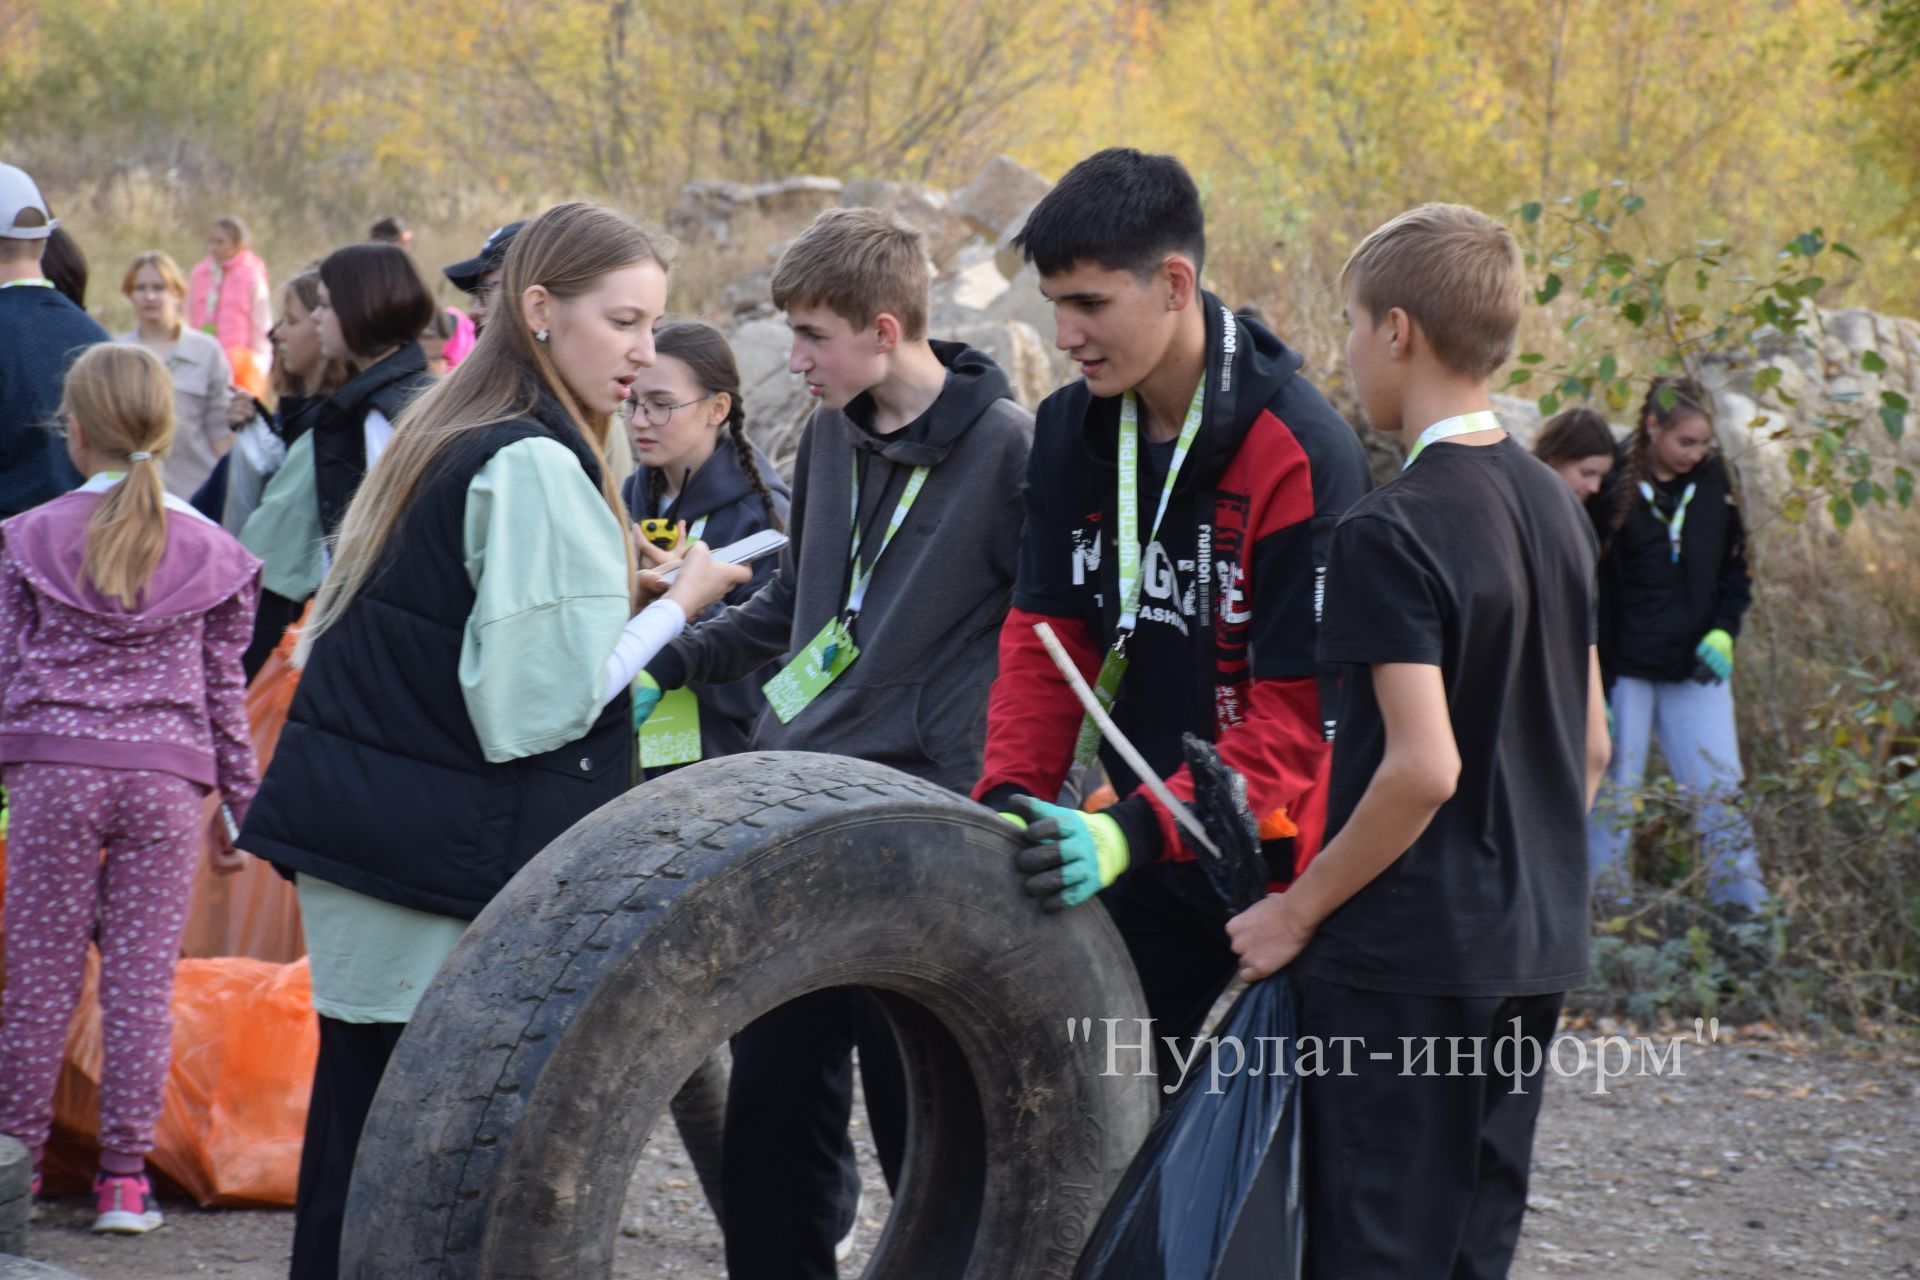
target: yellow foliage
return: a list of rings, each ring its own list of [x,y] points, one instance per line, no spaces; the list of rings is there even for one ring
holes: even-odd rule
[[[1053,175],[1096,147],[1121,143],[1182,155],[1209,199],[1213,280],[1237,298],[1279,307],[1283,322],[1324,323],[1326,286],[1351,244],[1376,222],[1421,199],[1462,200],[1496,212],[1620,179],[1649,198],[1648,230],[1670,243],[1721,235],[1764,248],[1816,223],[1863,254],[1854,299],[1911,309],[1920,169],[1920,98],[1911,81],[1865,97],[1831,68],[1869,26],[1845,0],[1075,0],[717,0],[221,0],[17,0],[0,6],[0,150],[32,166],[62,198],[96,200],[131,174],[161,182],[196,219],[214,202],[271,207],[277,220],[336,236],[357,233],[369,209],[486,226],[565,194],[616,199],[659,217],[685,181],[713,177],[757,181],[802,172],[960,183],[1002,150]]]

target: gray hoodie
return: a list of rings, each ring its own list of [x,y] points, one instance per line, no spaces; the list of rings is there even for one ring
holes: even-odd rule
[[[846,605],[849,582],[850,506],[854,470],[865,468],[860,494],[863,564],[870,564],[914,466],[933,468],[907,519],[880,560],[852,634],[860,657],[787,725],[767,710],[754,726],[752,747],[842,754],[894,767],[964,793],[980,773],[987,693],[997,671],[997,636],[1011,598],[1024,519],[1021,492],[1034,419],[1011,400],[1008,380],[986,354],[957,343],[933,342],[933,349],[949,372],[944,390],[924,415],[888,437],[871,431],[871,402],[860,396],[842,412],[816,411],[803,436],[795,464],[789,544],[771,581],[751,599],[688,631],[648,668],[663,688],[736,679],[774,658],[785,660],[805,646]]]

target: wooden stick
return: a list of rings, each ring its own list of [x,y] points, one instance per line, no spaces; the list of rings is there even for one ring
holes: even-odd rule
[[[1194,842],[1218,860],[1224,857],[1197,818],[1168,788],[1101,706],[1049,624],[1042,621],[1032,626],[1068,684],[1103,736],[1155,797],[1162,803]]]

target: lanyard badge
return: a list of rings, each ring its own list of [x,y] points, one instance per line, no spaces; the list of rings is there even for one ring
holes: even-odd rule
[[[1144,547],[1156,541],[1183,465],[1200,430],[1204,416],[1205,376],[1197,385],[1163,482],[1153,523],[1144,544],[1139,537],[1139,431],[1137,398],[1131,390],[1124,394],[1121,407],[1117,460],[1118,479],[1116,544],[1119,561],[1119,613],[1114,644],[1104,658],[1094,684],[1094,694],[1104,711],[1115,703],[1127,666],[1126,646],[1138,620]],[[1091,717],[1085,717],[1075,746],[1075,763],[1084,766],[1096,758],[1102,738],[1099,728]]]
[[[1697,483],[1690,482],[1685,488],[1672,516],[1668,517],[1662,513],[1656,501],[1656,491],[1650,483],[1642,480],[1638,486],[1652,513],[1667,528],[1672,562],[1677,563],[1681,557],[1681,541],[1687,510],[1697,491]]]
[[[851,503],[852,527],[849,554],[849,586],[845,609],[830,620],[763,689],[771,709],[782,724],[789,723],[859,657],[859,650],[852,637],[851,624],[861,611],[879,561],[906,520],[930,473],[930,466],[916,467],[910,476],[871,561],[863,568],[860,561],[861,535],[859,527],[860,485],[858,461],[854,462]]]

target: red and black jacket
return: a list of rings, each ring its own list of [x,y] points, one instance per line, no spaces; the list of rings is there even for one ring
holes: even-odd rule
[[[1245,776],[1256,815],[1283,810],[1296,828],[1294,873],[1318,851],[1324,828],[1333,700],[1322,696],[1316,649],[1320,587],[1328,541],[1337,518],[1371,486],[1364,452],[1354,431],[1299,372],[1302,360],[1265,327],[1232,314],[1214,295],[1203,294],[1208,353],[1204,420],[1154,545],[1143,552],[1140,610],[1113,719],[1179,798],[1193,796],[1180,744],[1186,731],[1216,742],[1223,758]],[[1000,670],[990,695],[984,769],[974,797],[999,808],[1016,792],[1052,800],[1070,768],[1083,712],[1031,628],[1048,620],[1091,684],[1114,637],[1119,611],[1116,533],[1119,397],[1097,399],[1078,381],[1049,397],[1039,409],[1026,489],[1026,527],[1013,606],[1000,637]],[[1104,744],[1101,759],[1122,800],[1110,812],[1120,823],[1136,860],[1193,857],[1170,816]],[[1144,464],[1139,478],[1142,537],[1158,504],[1161,480]]]

